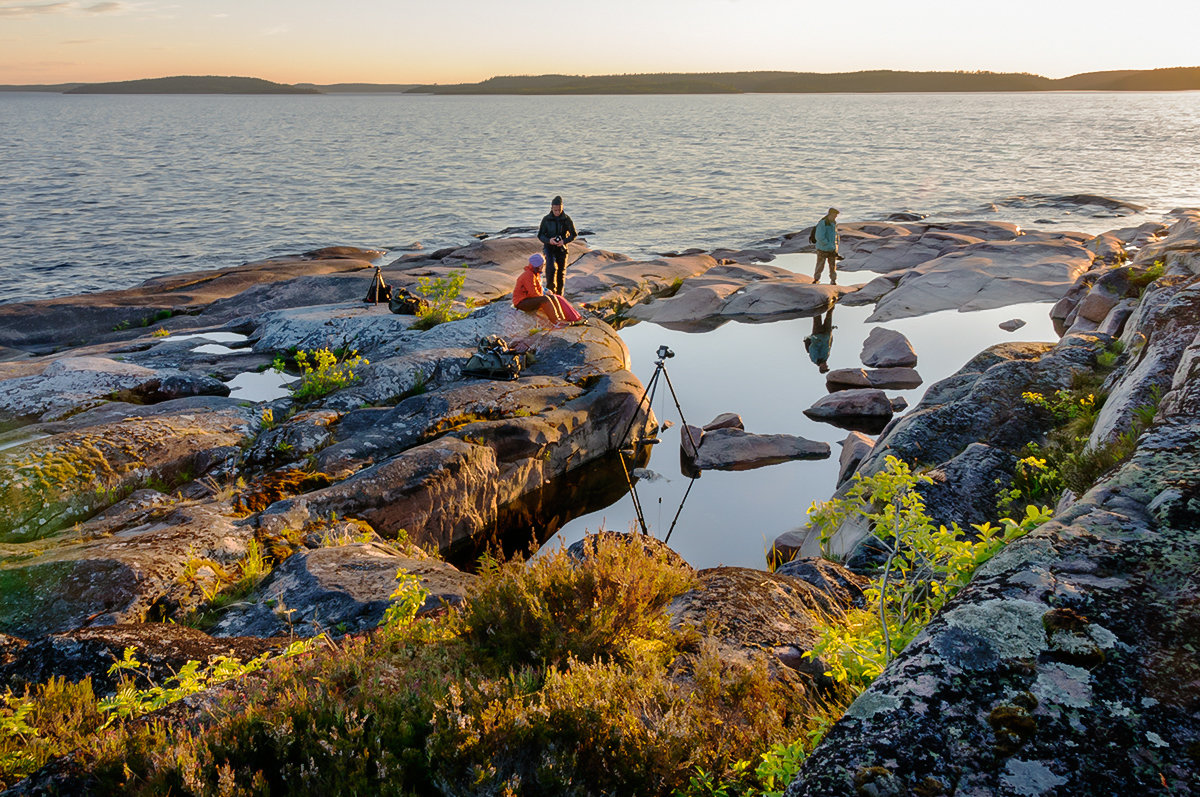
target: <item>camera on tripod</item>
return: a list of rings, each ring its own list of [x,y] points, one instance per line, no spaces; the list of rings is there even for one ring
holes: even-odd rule
[[[675,356],[674,352],[665,345],[660,345],[657,350],[657,356],[660,361],[668,358],[672,358]]]

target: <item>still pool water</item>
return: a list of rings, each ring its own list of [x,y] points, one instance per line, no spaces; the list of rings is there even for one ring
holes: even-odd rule
[[[724,411],[741,414],[747,432],[767,434],[789,434],[830,443],[830,459],[791,462],[747,471],[705,471],[692,487],[668,542],[694,566],[730,565],[763,568],[769,547],[777,535],[804,524],[811,503],[828,499],[835,489],[841,442],[849,432],[808,418],[802,412],[827,393],[825,381],[803,348],[803,338],[811,332],[812,319],[805,318],[758,324],[728,323],[713,331],[699,334],[672,331],[646,322],[620,330],[632,356],[634,373],[646,384],[654,374],[657,347],[667,345],[677,355],[665,363],[687,422],[702,426]],[[924,384],[913,390],[887,391],[915,406],[929,386],[953,373],[986,347],[1001,342],[1058,340],[1049,318],[1050,303],[1038,303],[970,313],[944,312],[877,325],[903,333],[914,346]],[[663,478],[637,484],[649,531],[661,539],[666,536],[690,483],[679,467],[680,418],[665,384],[656,391],[653,408],[657,418],[676,422],[653,450],[648,468]],[[830,369],[859,367],[862,344],[873,325],[865,322],[873,307],[835,307]],[[569,544],[600,528],[625,531],[637,525],[632,499],[625,494],[610,505],[568,521],[546,545]],[[814,255],[782,256],[772,264],[812,273]],[[849,284],[865,283],[876,275],[865,271],[838,275]],[[1010,334],[997,325],[1015,317],[1028,323]]]

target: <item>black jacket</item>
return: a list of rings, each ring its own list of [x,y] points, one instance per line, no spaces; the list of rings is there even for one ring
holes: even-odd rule
[[[558,237],[562,238],[564,245],[569,243],[578,236],[571,217],[564,212],[556,217],[551,212],[542,218],[537,237],[545,245],[549,245],[551,239]]]

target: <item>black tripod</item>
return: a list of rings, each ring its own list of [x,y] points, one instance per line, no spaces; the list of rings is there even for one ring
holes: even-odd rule
[[[656,368],[635,408],[629,424],[621,438],[622,441],[629,440],[631,445],[618,450],[627,485],[634,505],[636,515],[643,534],[650,535],[641,503],[626,457],[634,458],[638,446],[658,444],[659,439],[646,437],[646,425],[649,421],[654,397],[660,376],[664,378],[679,414],[684,433],[688,438],[693,452],[698,451],[698,442],[692,436],[665,365],[665,360],[674,357],[674,353],[665,345],[661,345],[657,350]],[[641,432],[637,440],[630,439],[630,435],[644,401],[647,405],[647,411]],[[668,541],[694,483],[694,476],[675,515],[664,541]]]

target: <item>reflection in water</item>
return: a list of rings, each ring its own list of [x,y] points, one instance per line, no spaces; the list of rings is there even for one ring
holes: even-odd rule
[[[552,537],[565,525],[578,517],[600,510],[626,498],[629,490],[619,454],[614,453],[598,459],[545,484],[542,488],[500,508],[495,523],[488,533],[478,535],[476,539],[464,541],[443,552],[444,557],[455,566],[469,570],[474,568],[481,554],[486,553],[505,559],[535,550]],[[650,457],[649,446],[640,446],[631,470],[645,466]],[[636,470],[632,477],[637,481]]]
[[[823,374],[829,371],[828,361],[832,346],[832,331],[835,327],[832,322],[835,303],[823,317],[819,313],[813,316],[812,325],[812,332],[804,338],[804,345],[811,361],[818,366],[819,373]]]
[[[286,385],[300,378],[286,373],[269,369],[262,372],[247,372],[239,374],[226,383],[230,388],[230,397],[260,403],[281,398],[289,394],[290,390]]]

